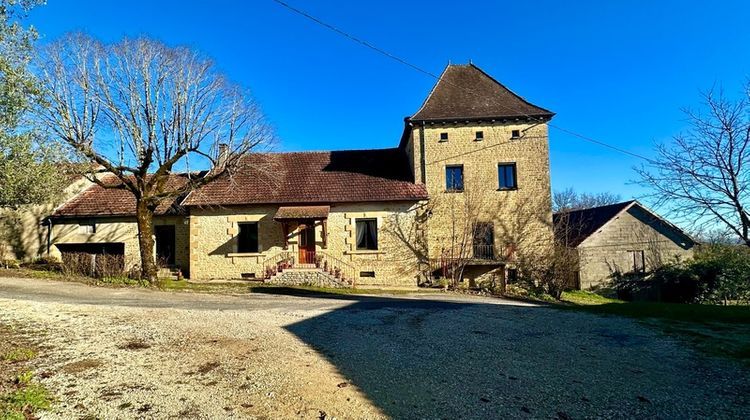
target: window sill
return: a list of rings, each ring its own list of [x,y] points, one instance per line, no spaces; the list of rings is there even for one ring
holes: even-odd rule
[[[234,253],[229,253],[225,255],[228,257],[258,257],[263,255],[263,253],[262,252],[242,253],[236,252]]]
[[[368,255],[381,254],[385,254],[385,252],[381,250],[351,250],[349,251],[344,251],[344,254],[359,255]]]
[[[498,188],[497,191],[514,191],[518,190],[518,187],[515,187],[511,188]]]
[[[462,193],[464,192],[463,188],[462,190],[446,190],[443,192],[448,193]]]

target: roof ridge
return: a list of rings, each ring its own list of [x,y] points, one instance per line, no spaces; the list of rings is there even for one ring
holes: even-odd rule
[[[540,106],[533,104],[527,100],[523,97],[516,93],[511,89],[477,66],[473,63],[469,63],[467,66],[475,69],[506,90],[514,96],[525,103],[530,106],[535,107],[554,115],[555,113]]]
[[[242,155],[264,155],[268,156],[277,155],[305,154],[324,154],[340,152],[360,152],[383,151],[395,151],[401,149],[398,147],[389,147],[385,148],[354,149],[325,150],[294,151],[263,152],[249,152]]]
[[[572,209],[562,210],[554,213],[555,215],[559,215],[570,214],[576,212],[593,211],[611,207],[620,206],[625,206],[637,203],[640,205],[636,199],[626,201],[599,206],[580,209]]]

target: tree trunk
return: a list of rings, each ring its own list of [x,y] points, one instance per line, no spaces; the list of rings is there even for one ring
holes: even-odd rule
[[[155,260],[154,251],[155,247],[153,223],[154,208],[146,202],[139,199],[136,202],[136,215],[138,230],[139,247],[141,262],[141,278],[152,284],[157,278],[157,273],[158,269]]]

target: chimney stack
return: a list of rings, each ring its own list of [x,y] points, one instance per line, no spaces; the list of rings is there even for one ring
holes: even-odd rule
[[[229,150],[229,146],[225,143],[220,143],[218,146],[218,154],[217,158],[216,165],[217,168],[221,168],[225,165],[228,158]]]

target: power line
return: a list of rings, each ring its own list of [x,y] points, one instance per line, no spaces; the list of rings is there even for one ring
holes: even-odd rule
[[[412,63],[370,43],[346,32],[320,19],[281,0],[272,0],[279,5],[336,33],[352,41],[376,52],[388,58],[396,61],[419,72],[438,80],[440,80],[439,76]],[[623,154],[642,159],[650,163],[655,161],[644,156],[609,144],[556,125],[548,123],[548,126],[585,141],[602,146]],[[528,118],[532,119],[534,118],[530,115],[511,108],[497,101],[496,104],[510,111],[516,112]],[[478,93],[472,89],[450,83],[444,80],[443,82],[472,93]]]

